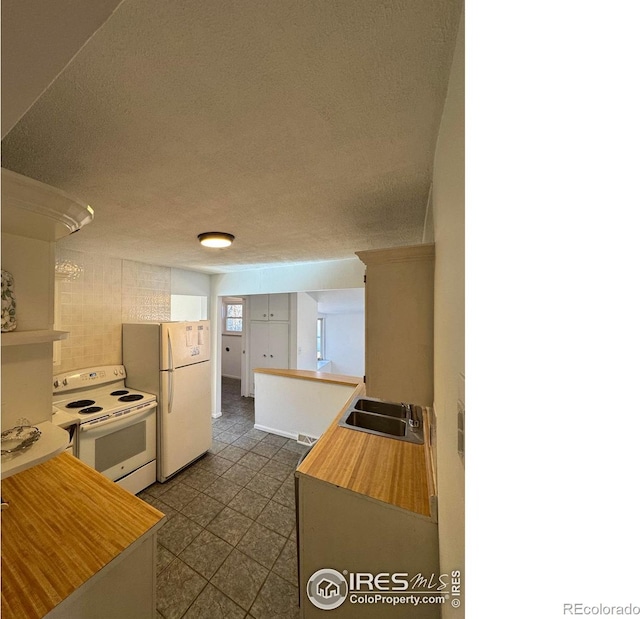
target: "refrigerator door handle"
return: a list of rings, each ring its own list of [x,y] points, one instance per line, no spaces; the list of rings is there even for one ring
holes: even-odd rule
[[[174,395],[173,380],[173,369],[169,369],[167,373],[168,373],[169,385],[169,395],[168,414],[171,414],[172,410],[173,400]]]
[[[168,366],[169,392],[169,399],[168,414],[171,414],[172,410],[173,398],[174,391],[173,386],[173,373],[174,369],[171,336],[171,332],[169,328],[167,331]]]
[[[167,340],[168,362],[168,369],[169,371],[173,371],[174,367],[173,361],[172,344],[171,340],[171,336],[170,334],[171,332],[168,328],[167,333]]]

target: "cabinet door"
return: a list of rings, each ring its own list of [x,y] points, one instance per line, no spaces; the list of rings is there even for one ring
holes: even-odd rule
[[[252,320],[250,327],[250,394],[255,393],[254,388],[254,369],[261,367],[270,367],[268,354],[269,348],[269,324],[265,322],[253,322]]]
[[[267,321],[269,318],[269,295],[250,295],[250,321]]]
[[[367,395],[397,402],[403,401],[429,406],[433,404],[433,357],[434,281],[435,246],[431,244],[419,245],[380,250],[372,250],[356,253],[366,265],[365,306],[365,367]]]
[[[254,372],[255,368],[274,368],[285,369],[289,367],[289,323],[272,323],[260,321],[250,323],[250,369],[250,393],[255,394],[255,381]]]
[[[268,338],[269,343],[268,352],[268,357],[269,363],[267,367],[285,369],[289,367],[289,325],[284,323],[269,323]]]
[[[280,321],[289,321],[289,294],[270,294],[269,297],[269,305],[268,309],[269,315],[269,320]]]

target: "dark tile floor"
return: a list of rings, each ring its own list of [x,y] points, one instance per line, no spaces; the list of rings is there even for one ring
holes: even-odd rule
[[[240,380],[223,379],[222,417],[213,421],[213,446],[205,456],[164,484],[156,483],[137,495],[167,515],[167,521],[158,534],[157,571],[157,616],[167,619],[237,619],[298,618],[298,602],[294,483],[293,473],[300,455],[308,448],[298,445],[295,441],[254,429],[253,399],[240,397]]]

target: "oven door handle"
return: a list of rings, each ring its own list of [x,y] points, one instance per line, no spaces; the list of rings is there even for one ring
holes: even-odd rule
[[[129,413],[115,417],[111,416],[104,420],[91,424],[93,423],[88,422],[80,425],[81,432],[87,432],[113,424],[123,422],[119,425],[125,425],[130,420],[148,412],[157,406],[157,402],[150,402],[134,412]]]

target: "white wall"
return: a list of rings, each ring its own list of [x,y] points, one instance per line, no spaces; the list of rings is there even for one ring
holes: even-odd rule
[[[363,279],[364,275],[364,265],[355,257],[349,259],[251,270],[212,275],[212,296],[241,296],[249,294],[282,293],[364,287]]]
[[[171,268],[171,320],[194,320],[207,319],[210,314],[210,275],[181,269]]]
[[[208,319],[208,296],[184,295],[179,295],[171,294],[170,320],[175,321],[195,321]]]
[[[295,364],[290,365],[296,369],[311,370],[316,370],[317,366],[316,343],[316,323],[318,315],[318,305],[316,300],[305,292],[297,293],[296,353]]]
[[[319,371],[345,374],[355,376],[362,376],[364,372],[364,287],[345,290],[321,291],[311,293],[318,302],[318,312],[325,320],[325,333],[326,337],[325,356],[331,362],[329,366],[324,367]]]
[[[181,269],[171,268],[171,294],[182,295],[209,296],[210,290],[210,275],[193,271],[189,271]]]
[[[325,314],[325,357],[332,361],[331,372],[334,373],[360,377],[364,375],[364,340],[365,334],[364,313],[350,313],[348,314]]]
[[[437,453],[439,508],[440,568],[442,573],[454,570],[464,571],[465,527],[464,468],[457,452],[457,407],[459,376],[465,372],[465,286],[464,187],[464,17],[463,13],[449,81],[448,93],[441,123],[435,159],[432,198],[434,232],[436,247],[434,320],[434,365],[435,369],[434,404],[437,415]],[[464,617],[464,579],[462,604],[457,610],[448,604],[443,606],[443,618]]]

